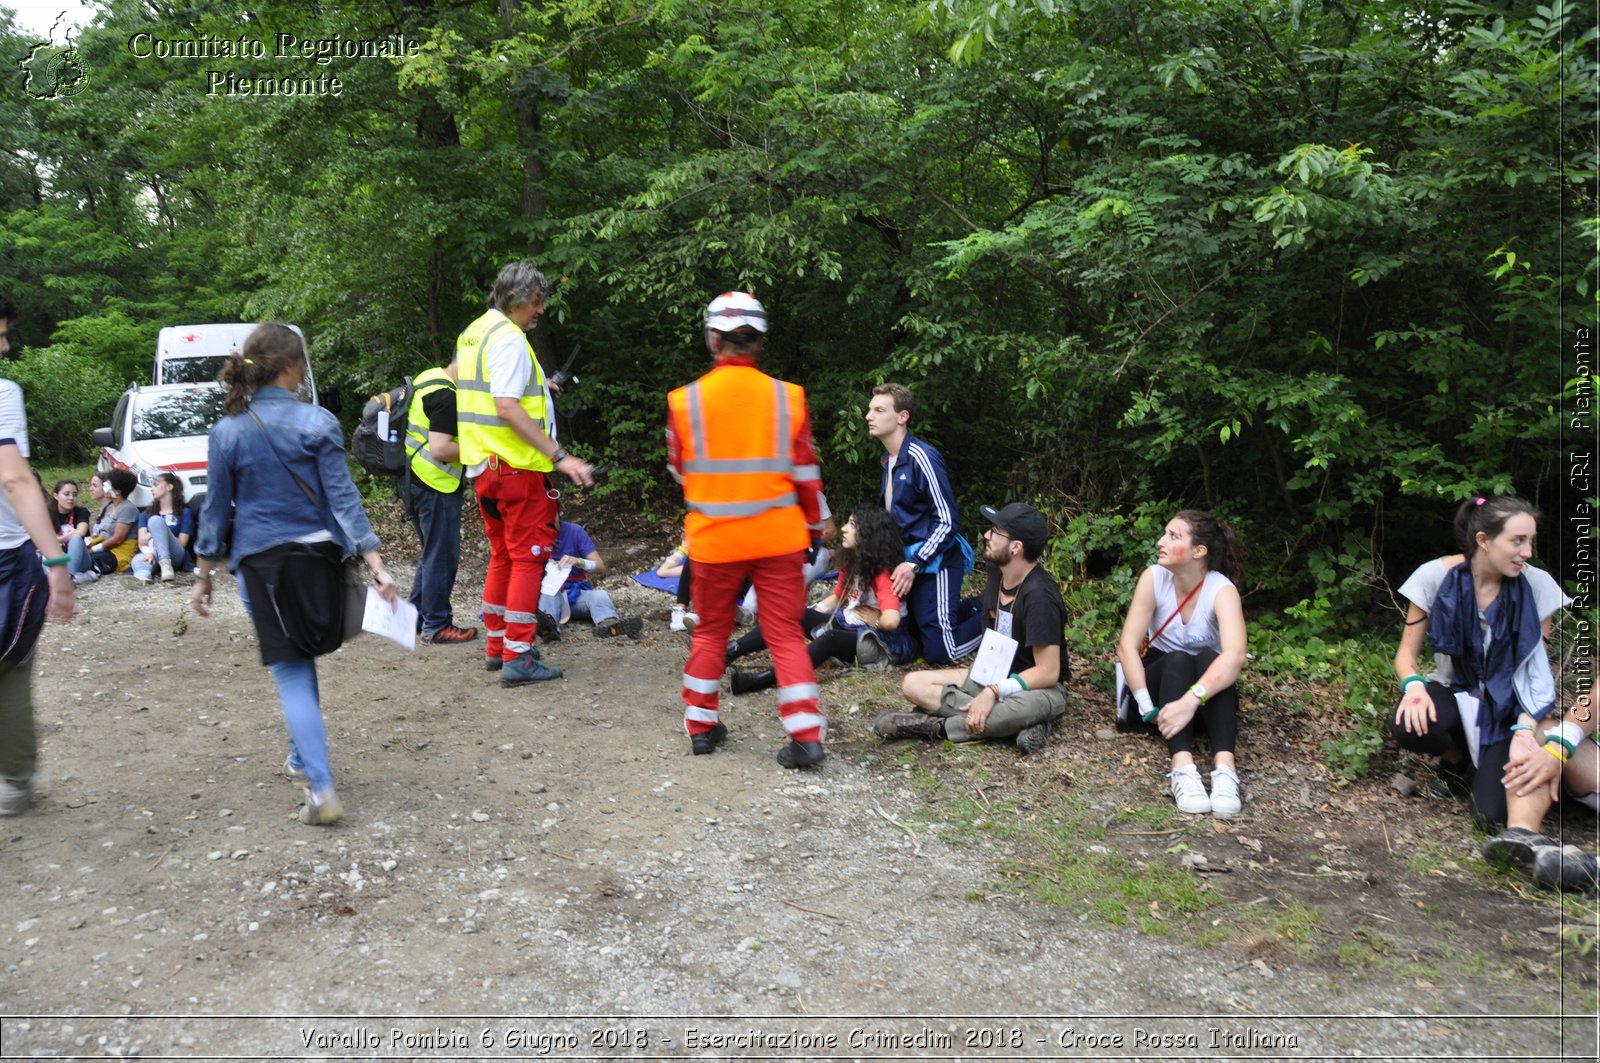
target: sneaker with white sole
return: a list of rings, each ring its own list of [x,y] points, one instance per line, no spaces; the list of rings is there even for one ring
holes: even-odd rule
[[[99,571],[95,569],[90,569],[85,571],[74,573],[72,577],[74,584],[82,585],[97,581],[100,577]]]
[[[1170,792],[1180,812],[1192,814],[1205,814],[1212,811],[1212,803],[1198,769],[1191,765],[1168,773]]]
[[[306,791],[306,802],[300,810],[299,818],[302,823],[309,825],[327,825],[337,822],[342,816],[342,806],[335,792],[331,788],[320,792]]]
[[[161,582],[172,582],[175,578],[175,571],[173,561],[169,558],[161,558],[159,562],[160,576]]]
[[[303,786],[308,783],[308,777],[301,766],[296,763],[295,755],[291,753],[285,760],[282,770],[282,775],[289,781]]]
[[[1218,818],[1227,819],[1237,816],[1243,807],[1239,791],[1239,778],[1234,770],[1226,768],[1215,768],[1211,773],[1211,789],[1210,798],[1212,814]]]

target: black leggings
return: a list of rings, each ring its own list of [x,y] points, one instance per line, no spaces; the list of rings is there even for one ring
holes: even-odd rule
[[[691,607],[691,577],[692,565],[686,556],[679,577],[677,595],[677,604],[687,609]]]
[[[759,623],[734,641],[730,660],[745,656],[769,648]],[[799,619],[803,637],[810,639],[810,632],[831,620],[831,615],[817,611],[808,607]],[[849,659],[844,663],[852,663],[854,659],[853,642]],[[818,660],[813,656],[814,663]]]
[[[1425,687],[1434,705],[1436,717],[1425,734],[1418,735],[1406,731],[1403,723],[1394,722],[1395,713],[1390,714],[1391,733],[1400,747],[1412,752],[1439,757],[1453,750],[1460,752],[1462,772],[1472,775],[1470,810],[1473,816],[1490,829],[1503,828],[1507,818],[1507,801],[1502,776],[1509,757],[1510,741],[1502,741],[1482,747],[1479,752],[1479,761],[1474,771],[1467,747],[1467,740],[1454,693],[1450,688],[1431,681]]]
[[[1235,686],[1231,686],[1210,694],[1187,725],[1167,742],[1169,754],[1192,753],[1197,730],[1203,729],[1209,739],[1213,755],[1234,752],[1237,734],[1238,698]],[[1157,708],[1177,699],[1198,681],[1219,654],[1210,650],[1203,650],[1195,654],[1150,650],[1143,659],[1148,689]],[[1139,725],[1149,732],[1159,734],[1158,728],[1153,723]]]

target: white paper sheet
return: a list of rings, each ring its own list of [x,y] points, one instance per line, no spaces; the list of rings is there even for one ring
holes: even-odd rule
[[[571,571],[572,565],[559,565],[553,560],[547,562],[540,590],[541,595],[552,595],[558,592],[566,581]]]
[[[996,683],[1008,677],[1018,644],[1017,640],[1004,636],[992,628],[985,631],[967,678],[981,685]]]
[[[368,586],[361,626],[363,630],[391,639],[409,650],[415,650],[418,611],[415,606],[402,597],[394,608],[380,596],[374,588]]]

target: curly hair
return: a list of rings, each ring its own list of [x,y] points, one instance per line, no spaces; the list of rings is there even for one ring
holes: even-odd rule
[[[161,472],[154,478],[166,482],[170,488],[171,510],[172,514],[181,514],[185,506],[184,487],[180,478],[171,472]],[[146,511],[148,517],[155,518],[162,515],[159,502],[153,498]]]
[[[229,415],[243,413],[257,390],[273,383],[285,369],[306,361],[305,348],[300,336],[289,325],[269,321],[257,326],[246,339],[242,349],[230,353],[217,379],[226,390],[224,408]]]
[[[888,511],[874,503],[861,503],[852,510],[850,518],[855,524],[855,548],[841,546],[834,556],[846,588],[865,591],[879,573],[892,570],[904,559],[901,532]]]

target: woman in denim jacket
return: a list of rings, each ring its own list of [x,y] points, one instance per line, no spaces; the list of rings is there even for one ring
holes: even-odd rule
[[[329,763],[314,657],[337,646],[341,634],[303,630],[275,596],[302,589],[304,571],[316,572],[319,555],[336,570],[340,560],[359,553],[372,573],[378,594],[393,605],[398,592],[379,552],[380,544],[364,511],[347,467],[339,424],[329,411],[297,401],[294,394],[308,369],[301,338],[286,325],[270,323],[256,327],[240,351],[230,356],[218,380],[227,388],[226,415],[211,431],[208,450],[208,491],[196,540],[197,568],[192,603],[197,614],[207,616],[212,592],[211,573],[225,552],[256,630],[262,658],[277,686],[292,745],[282,773],[309,790],[300,821],[315,825],[334,823],[342,814]]]

